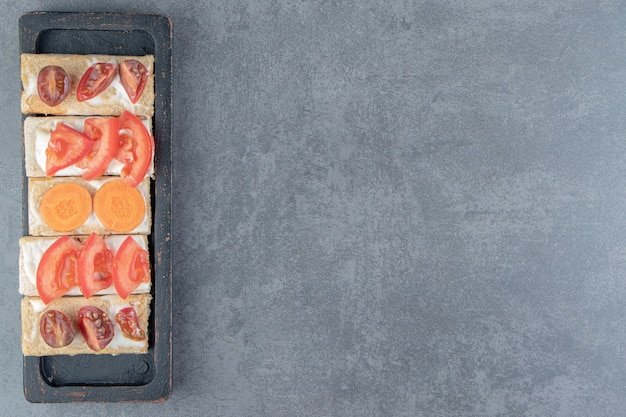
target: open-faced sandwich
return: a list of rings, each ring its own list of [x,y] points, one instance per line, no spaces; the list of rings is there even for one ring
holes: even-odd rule
[[[27,117],[24,122],[25,167],[27,177],[74,176],[82,176],[86,181],[105,175],[121,176],[134,187],[145,177],[152,177],[154,173],[154,145],[152,137],[151,119],[139,118],[126,110],[121,116],[90,116]]]
[[[27,356],[70,355],[90,353],[101,354],[145,353],[148,348],[148,319],[150,312],[151,294],[130,295],[125,301],[114,295],[107,295],[86,299],[79,297],[63,297],[46,304],[38,297],[23,297],[22,302],[22,353]]]
[[[149,293],[151,287],[149,254],[147,237],[143,235],[115,235],[101,236],[94,233],[88,236],[33,237],[29,236],[20,239],[19,291],[22,295],[40,297],[45,304],[64,296],[82,296],[86,298],[94,296],[116,294],[125,299],[131,294]]]
[[[123,233],[128,234],[149,234],[151,229],[150,180],[146,178],[136,187],[132,187],[118,177],[100,177],[90,181],[86,181],[79,177],[60,177],[51,179],[37,178],[28,178],[29,216],[29,233],[34,236],[53,236],[63,234],[85,235],[94,232],[101,234]]]
[[[126,109],[137,115],[152,117],[154,110],[154,56],[71,55],[62,54],[21,54],[22,114],[78,115],[119,115]]]

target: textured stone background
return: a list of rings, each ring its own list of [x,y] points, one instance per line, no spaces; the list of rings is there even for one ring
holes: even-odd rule
[[[3,163],[0,179],[0,240],[4,248],[0,286],[0,415],[9,416],[471,416],[617,416],[626,411],[626,113],[626,5],[620,1],[295,1],[134,1],[112,1],[107,7],[83,1],[0,1],[1,90]],[[20,235],[21,192],[18,33],[18,15],[29,10],[123,10],[169,14],[174,22],[174,280],[174,393],[165,405],[32,405],[23,400],[17,279],[17,242]]]

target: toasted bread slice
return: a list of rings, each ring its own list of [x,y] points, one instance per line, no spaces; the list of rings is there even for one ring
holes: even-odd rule
[[[150,304],[152,297],[150,294],[132,295],[125,300],[116,295],[108,295],[93,297],[88,300],[82,297],[63,297],[53,301],[47,307],[39,297],[23,297],[21,303],[22,331],[22,351],[25,356],[73,355],[80,354],[137,354],[147,352],[149,336],[148,332],[149,328]],[[92,350],[87,346],[78,326],[78,312],[82,306],[94,306],[100,308],[108,315],[114,326],[114,337],[105,348],[97,352]],[[70,344],[64,347],[55,348],[51,347],[45,342],[40,333],[40,319],[49,310],[57,310],[63,312],[73,324],[74,338]],[[130,339],[124,335],[119,325],[115,320],[115,314],[123,307],[134,306],[137,313],[140,328],[145,331],[146,336],[144,340],[138,341]]]
[[[21,75],[22,87],[21,106],[23,114],[76,115],[119,115],[126,109],[138,115],[151,117],[154,113],[154,101],[155,97],[154,88],[154,56],[150,55],[142,56],[83,55],[58,54],[21,54]],[[43,68],[52,65],[62,67],[69,77],[71,86],[69,94],[65,100],[56,106],[51,107],[44,103],[39,96],[37,89],[37,81],[39,73]],[[118,68],[116,76],[112,83],[104,92],[89,100],[79,102],[76,97],[77,86],[82,76],[89,67],[97,62],[112,63],[116,64]],[[147,69],[149,74],[145,89],[135,105],[131,102],[120,81],[119,70],[119,65],[127,59],[133,59],[142,63]]]
[[[103,177],[90,181],[86,181],[79,177],[57,177],[53,178],[28,178],[28,185],[29,234],[35,236],[58,236],[63,234],[80,235],[88,235],[94,232],[102,235],[111,234],[118,234],[106,228],[98,219],[93,211],[87,221],[81,226],[72,231],[65,233],[58,232],[47,225],[43,220],[39,211],[41,199],[46,192],[55,185],[64,182],[74,182],[84,187],[93,197],[98,189],[107,182],[115,180],[119,180],[119,177]],[[145,214],[142,223],[133,230],[123,233],[124,234],[150,234],[151,230],[151,218],[150,179],[146,178],[136,187],[145,201]]]
[[[49,117],[27,117],[24,122],[23,130],[24,138],[25,162],[26,173],[27,177],[37,177],[41,178],[46,177],[46,151],[51,133],[58,123],[63,123],[79,131],[82,131],[84,122],[89,117],[83,116],[53,116]],[[55,172],[54,176],[80,176],[86,171],[73,165]],[[111,163],[103,175],[119,176],[124,165],[114,159]],[[149,133],[152,134],[152,120],[149,118],[145,118],[141,121],[146,127]],[[146,175],[146,177],[153,177],[154,173],[154,154]]]
[[[37,289],[37,268],[42,257],[45,252],[59,237],[39,237],[27,236],[21,238],[19,242],[20,249],[19,264],[19,293],[26,296],[39,296]],[[128,235],[109,235],[104,237],[105,242],[110,250],[115,254],[122,242],[126,239]],[[132,235],[133,239],[144,249],[148,250],[148,243],[147,236],[143,235]],[[132,294],[149,293],[151,288],[151,282],[143,282],[139,286]],[[94,295],[100,295],[117,294],[113,285],[103,290]],[[69,291],[65,296],[80,296],[81,292],[77,285]],[[81,243],[87,240],[88,236],[75,236]]]

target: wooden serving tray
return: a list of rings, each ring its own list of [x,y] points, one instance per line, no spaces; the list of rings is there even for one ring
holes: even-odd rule
[[[172,264],[170,256],[171,228],[171,139],[172,35],[170,18],[160,15],[113,13],[74,13],[35,12],[22,15],[19,22],[20,53],[40,53],[138,55],[155,55],[155,111],[153,119],[153,132],[155,140],[155,177],[151,189],[153,222],[151,233],[148,238],[153,279],[151,314],[149,321],[149,349],[148,354],[24,357],[23,370],[24,393],[27,400],[35,403],[56,402],[93,402],[165,401],[172,391]],[[28,219],[27,180],[24,168],[22,189],[23,209],[22,234],[28,236]]]

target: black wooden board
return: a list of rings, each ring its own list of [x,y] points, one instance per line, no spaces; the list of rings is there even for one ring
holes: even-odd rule
[[[58,53],[81,54],[136,55],[154,54],[155,58],[155,87],[156,97],[153,124],[156,175],[151,187],[153,223],[149,243],[153,277],[149,349],[148,353],[139,355],[93,355],[24,357],[23,369],[25,398],[31,402],[85,402],[165,401],[169,397],[172,387],[172,265],[170,255],[171,228],[171,112],[172,61],[171,57],[172,35],[170,18],[161,15],[113,13],[76,13],[34,12],[22,15],[19,24],[21,53]],[[23,175],[23,235],[28,235],[27,182],[24,170]]]

